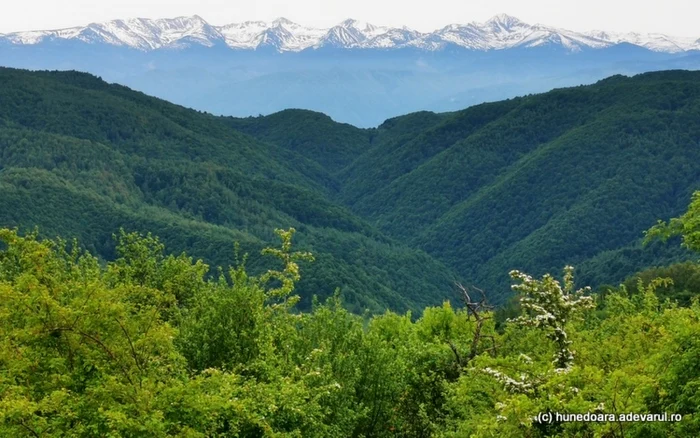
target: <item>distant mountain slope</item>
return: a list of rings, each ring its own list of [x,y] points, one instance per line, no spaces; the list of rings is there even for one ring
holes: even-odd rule
[[[628,77],[614,76],[590,86],[569,88],[472,107],[452,113],[419,112],[391,119],[370,130],[334,122],[324,114],[292,109],[268,116],[239,119],[199,113],[76,72],[48,73],[1,69],[0,106],[0,225],[41,226],[45,233],[79,237],[93,250],[109,258],[114,247],[110,237],[120,225],[160,234],[171,247],[220,264],[232,261],[231,241],[238,240],[254,253],[273,238],[273,227],[297,227],[300,247],[314,251],[318,258],[301,286],[306,306],[311,294],[328,294],[338,285],[351,309],[415,309],[450,296],[454,278],[483,287],[497,304],[509,296],[507,272],[516,268],[538,275],[571,264],[580,267],[580,280],[593,286],[617,282],[644,267],[689,257],[674,245],[641,248],[642,232],[660,219],[682,214],[692,191],[700,188],[700,72],[668,71]]]
[[[582,265],[584,280],[614,283],[650,263],[659,263],[687,256],[673,247],[642,249],[638,246],[644,230],[661,218],[681,214],[693,191],[700,187],[700,72],[670,71],[627,77],[615,76],[591,86],[555,90],[542,94],[476,106],[452,114],[419,113],[397,118],[369,132],[374,141],[364,154],[336,175],[342,187],[338,198],[387,234],[425,250],[458,271],[463,277],[488,289],[496,300],[508,294],[508,271],[518,268],[532,273],[557,272],[566,264]],[[411,129],[419,120],[426,121],[420,130]]]
[[[274,228],[297,227],[298,248],[313,251],[318,261],[302,268],[309,274],[299,288],[307,307],[312,294],[327,296],[340,287],[347,305],[356,310],[419,309],[430,303],[438,303],[452,292],[454,273],[426,254],[388,238],[342,206],[329,201],[335,178],[318,164],[285,147],[259,141],[230,127],[230,121],[173,105],[81,73],[47,73],[0,69],[0,202],[0,225],[27,228],[39,226],[43,234],[79,238],[84,245],[107,259],[113,255],[112,235],[122,226],[128,230],[149,231],[162,237],[169,247],[223,266],[234,262],[233,243],[239,240],[243,251],[251,252],[251,267],[261,266],[259,249],[275,241]]]
[[[276,144],[293,151],[317,163],[327,170],[333,173],[345,168],[369,148],[369,144],[371,140],[369,131],[361,130],[351,125],[339,124],[326,115],[317,112],[298,110],[290,110],[273,114],[267,117],[242,119],[234,118],[227,119],[231,126],[238,130],[249,134],[259,139]]]

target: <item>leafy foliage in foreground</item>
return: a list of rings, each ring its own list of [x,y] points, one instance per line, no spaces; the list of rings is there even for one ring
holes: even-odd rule
[[[254,277],[247,272],[245,255],[236,266],[207,275],[210,267],[185,255],[166,257],[163,245],[155,237],[121,232],[115,261],[102,264],[74,242],[43,240],[2,228],[0,258],[0,435],[18,437],[176,437],[326,437],[599,436],[614,437],[697,436],[700,432],[700,335],[700,301],[685,308],[656,297],[655,288],[670,281],[657,278],[630,294],[624,286],[597,299],[597,310],[592,312],[593,299],[574,291],[573,269],[567,268],[563,284],[548,274],[540,280],[513,271],[524,313],[497,331],[492,313],[467,299],[467,309],[456,309],[449,303],[425,309],[420,320],[390,312],[365,319],[344,309],[338,295],[302,314],[293,309],[299,297],[294,294],[301,271],[314,257],[292,249],[293,229],[277,231],[282,246],[263,250],[278,266]],[[683,418],[676,422],[537,422],[537,413],[554,411],[562,413],[679,413]]]

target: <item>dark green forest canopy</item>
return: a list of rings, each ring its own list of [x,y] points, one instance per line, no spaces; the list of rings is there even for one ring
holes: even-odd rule
[[[299,289],[304,298],[302,305],[308,307],[312,295],[329,296],[339,287],[348,306],[356,311],[378,312],[388,308],[417,310],[452,294],[453,272],[423,252],[385,236],[346,207],[329,199],[335,178],[322,167],[291,150],[258,140],[231,128],[226,120],[179,107],[76,72],[46,73],[4,69],[0,71],[0,215],[1,225],[29,229],[38,226],[43,235],[76,237],[89,249],[106,260],[115,257],[112,235],[120,229],[156,232],[173,251],[187,251],[215,265],[227,266],[234,261],[233,242],[240,242],[241,251],[251,253],[249,265],[253,272],[260,264],[259,250],[274,239],[274,228],[295,226],[299,231],[299,247],[315,251],[316,260]]]
[[[485,288],[497,303],[508,293],[508,269],[519,268],[540,274],[556,271],[568,263],[578,266],[581,279],[594,286],[619,282],[644,267],[664,265],[690,256],[677,246],[654,245],[642,249],[641,234],[658,217],[678,216],[700,183],[700,72],[672,71],[639,75],[634,77],[615,76],[590,86],[554,90],[547,93],[480,105],[450,114],[417,113],[392,119],[373,130],[357,130],[354,141],[365,141],[365,151],[349,165],[335,173],[340,189],[334,198],[390,236],[424,250],[456,271],[461,278]],[[291,129],[283,140],[277,136],[268,121],[316,118],[331,126],[327,118],[307,112],[289,111],[266,117],[244,119],[247,132],[278,144],[325,144],[329,138],[351,138],[347,125],[336,124],[336,131]],[[308,156],[321,164],[328,158],[315,153]]]
[[[391,119],[375,129],[359,129],[310,111],[290,110],[264,117],[242,118],[218,117],[177,106],[78,72],[35,72],[1,69],[0,78],[0,225],[25,229],[39,225],[42,235],[74,237],[103,259],[115,258],[113,234],[120,229],[155,232],[174,252],[185,251],[214,265],[232,264],[234,240],[251,256],[250,269],[262,269],[258,250],[274,240],[273,228],[296,227],[300,249],[313,251],[317,258],[297,288],[307,309],[313,293],[326,298],[338,287],[347,306],[354,311],[419,310],[454,295],[454,280],[484,288],[494,303],[502,303],[510,293],[508,271],[516,268],[537,274],[557,272],[567,264],[577,265],[580,279],[590,285],[616,284],[641,269],[687,259],[689,254],[675,245],[641,246],[642,232],[658,218],[678,216],[700,183],[700,73],[680,71],[649,73],[631,78],[616,76],[592,85],[475,106],[452,114],[417,113]]]

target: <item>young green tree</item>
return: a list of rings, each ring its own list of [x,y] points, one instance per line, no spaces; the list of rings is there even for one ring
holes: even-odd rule
[[[673,218],[668,221],[659,220],[657,224],[644,233],[646,237],[645,242],[648,242],[654,239],[666,240],[675,236],[681,236],[683,246],[695,252],[700,252],[700,191],[696,191],[692,196],[691,202],[686,213],[677,218]]]
[[[69,251],[64,242],[38,241],[35,234],[22,237],[12,230],[0,230],[0,239],[6,248],[0,252],[0,411],[0,426],[3,436],[106,436],[111,435],[164,436],[168,428],[158,407],[158,400],[173,381],[183,378],[184,362],[172,343],[177,331],[164,320],[164,311],[177,303],[173,293],[129,281],[110,282],[110,267],[105,271],[94,257],[80,251],[75,244]]]

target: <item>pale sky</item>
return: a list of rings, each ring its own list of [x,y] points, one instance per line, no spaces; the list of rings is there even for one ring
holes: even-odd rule
[[[656,32],[677,36],[700,37],[700,0],[694,0],[512,0],[245,0],[210,0],[188,1],[164,0],[4,0],[0,22],[0,33],[24,30],[64,28],[119,18],[169,18],[177,16],[198,14],[211,24],[218,25],[249,20],[270,21],[281,16],[302,24],[320,27],[330,27],[347,18],[353,18],[380,25],[399,26],[405,25],[420,31],[432,31],[447,24],[483,21],[498,13],[507,13],[531,24],[539,23],[579,31],[590,30]]]

